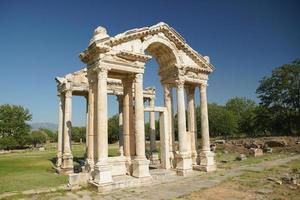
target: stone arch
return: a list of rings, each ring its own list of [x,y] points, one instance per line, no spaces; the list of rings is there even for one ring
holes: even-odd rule
[[[151,37],[146,39],[141,45],[141,52],[146,53],[144,52],[148,52],[153,56],[154,56],[160,66],[160,67],[166,64],[168,65],[172,65],[176,66],[181,64],[181,59],[180,61],[178,50],[174,44],[170,41],[167,39],[163,38],[158,35],[155,35]],[[170,61],[171,60],[174,62],[170,63]],[[171,58],[166,58],[169,56]]]

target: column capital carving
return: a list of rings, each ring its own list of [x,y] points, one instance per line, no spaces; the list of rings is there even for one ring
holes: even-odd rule
[[[199,87],[200,87],[201,91],[203,89],[206,89],[208,85],[207,83],[201,83]]]
[[[143,81],[143,74],[141,73],[137,73],[139,74],[135,74],[135,79],[134,79],[136,83],[139,83]]]
[[[72,96],[72,90],[66,90],[65,93],[65,97],[67,98],[71,98]]]
[[[176,80],[175,83],[178,89],[179,88],[181,89],[184,88],[185,81],[183,80]]]
[[[100,68],[96,68],[95,70],[97,73],[98,79],[102,80],[106,80],[107,79],[108,69],[107,67],[98,67]]]

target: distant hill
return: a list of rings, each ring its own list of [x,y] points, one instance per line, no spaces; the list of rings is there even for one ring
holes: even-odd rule
[[[45,123],[31,123],[30,125],[33,130],[36,130],[40,128],[45,128],[49,129],[53,131],[57,131],[58,126],[57,124],[44,122]]]

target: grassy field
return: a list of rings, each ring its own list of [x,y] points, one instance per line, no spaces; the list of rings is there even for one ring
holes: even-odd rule
[[[0,194],[6,192],[21,191],[41,188],[54,187],[66,184],[68,177],[65,175],[58,175],[53,168],[56,156],[56,144],[46,144],[46,151],[29,150],[22,152],[6,154],[0,155]],[[276,159],[286,156],[283,154],[267,154],[261,157],[256,158],[250,157],[246,160],[242,161],[233,161],[238,154],[230,152],[226,153],[223,153],[223,149],[218,149],[216,155],[217,164],[219,169],[231,169],[243,165],[247,165],[261,162],[263,161]],[[81,144],[73,144],[72,149],[74,160],[83,159],[85,149],[85,145]],[[109,156],[114,156],[118,155],[118,143],[109,145]],[[149,149],[149,143],[147,143],[145,148]],[[74,162],[75,166],[80,164]],[[225,160],[229,162],[221,162]]]
[[[56,154],[56,144],[46,144],[46,151],[40,151],[34,150],[0,155],[0,193],[16,191],[21,191],[49,187],[56,187],[67,183],[67,175],[60,175],[56,174],[53,168],[55,160]],[[84,154],[85,150],[85,145],[76,144],[72,146],[72,150],[74,158],[82,158]],[[109,155],[112,156],[117,155],[118,151],[118,147],[116,143],[109,146]],[[78,162],[73,164],[78,165]]]

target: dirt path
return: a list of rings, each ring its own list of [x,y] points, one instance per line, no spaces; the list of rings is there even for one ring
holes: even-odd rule
[[[185,199],[184,197],[180,198],[180,197],[202,189],[207,188],[218,185],[223,181],[229,178],[238,176],[245,170],[257,171],[261,171],[267,168],[271,168],[277,166],[282,165],[296,159],[300,159],[300,154],[280,159],[268,161],[264,161],[260,163],[246,166],[242,166],[234,169],[224,170],[221,169],[216,172],[208,174],[204,173],[194,172],[190,175],[186,177],[172,176],[166,177],[165,181],[161,182],[155,182],[151,185],[111,192],[112,193],[102,194],[97,193],[87,190],[82,190],[73,192],[61,193],[52,193],[34,196],[31,196],[30,199],[63,199],[61,200],[70,199],[78,199],[82,200],[95,199],[118,200],[120,199],[125,200],[139,200],[146,199],[150,200],[167,199],[175,199],[173,198]],[[222,199],[228,199],[223,197]]]

